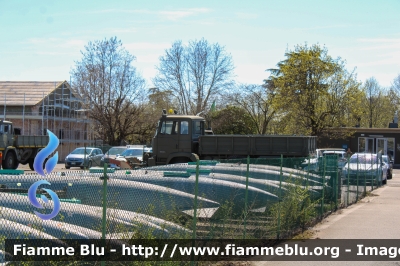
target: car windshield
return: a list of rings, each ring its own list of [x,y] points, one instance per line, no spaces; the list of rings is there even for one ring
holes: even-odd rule
[[[343,153],[329,152],[324,152],[324,156],[327,155],[331,155],[329,156],[334,155],[338,155],[339,158],[344,157]]]
[[[126,149],[125,147],[114,147],[110,149],[107,153],[107,155],[115,155],[123,153]]]
[[[85,148],[79,148],[75,149],[75,150],[70,153],[72,154],[85,154]],[[91,154],[89,153],[93,150],[92,149],[86,148],[86,154]]]
[[[121,155],[122,156],[142,156],[143,154],[143,149],[128,149],[124,151]]]
[[[360,156],[352,156],[350,159],[350,163],[368,164],[373,164],[377,163],[377,157],[376,155],[374,156],[358,155]]]

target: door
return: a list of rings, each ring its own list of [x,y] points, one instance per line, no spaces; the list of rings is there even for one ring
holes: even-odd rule
[[[191,136],[190,125],[190,121],[180,121],[180,126],[179,143],[178,148],[180,152],[186,152],[190,153],[192,152],[192,148],[191,141],[192,143]]]
[[[368,153],[375,153],[374,140],[374,138],[372,138],[360,137],[358,140],[358,152],[363,153],[363,152]]]
[[[387,155],[388,142],[387,138],[377,138],[376,141],[376,151],[377,153],[381,153],[383,155]]]
[[[157,150],[152,152],[156,152],[157,162],[166,163],[167,157],[168,159],[169,154],[179,151],[179,121],[169,120],[163,120],[160,124],[158,131],[157,140]]]

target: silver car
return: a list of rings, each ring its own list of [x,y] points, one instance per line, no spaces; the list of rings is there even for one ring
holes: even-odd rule
[[[349,161],[343,168],[343,177],[346,181],[348,177],[350,183],[355,184],[357,181],[360,184],[367,183],[371,183],[371,181],[376,184],[382,183],[386,185],[387,179],[387,168],[386,164],[381,161],[381,157],[376,154],[362,153],[355,153],[350,157]]]
[[[93,166],[100,166],[101,158],[103,157],[103,153],[101,149],[93,147],[79,147],[74,150],[68,155],[66,156],[65,161],[65,167],[66,169],[70,169],[72,167],[79,167],[82,169],[86,168],[85,167],[89,168]]]
[[[103,168],[105,162],[106,163],[107,163],[109,168],[119,168],[116,164],[112,163],[111,164],[109,159],[114,159],[118,156],[122,154],[127,148],[127,146],[114,146],[116,147],[111,147],[104,155],[101,159],[101,163],[100,163]]]

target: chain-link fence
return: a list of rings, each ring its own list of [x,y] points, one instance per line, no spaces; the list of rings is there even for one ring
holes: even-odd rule
[[[108,168],[93,168],[87,171],[68,171],[48,174],[44,177],[36,174],[12,175],[0,175],[0,181],[0,250],[4,250],[4,239],[120,239],[124,240],[137,239],[285,239],[300,231],[305,229],[332,212],[356,202],[369,192],[385,183],[385,169],[378,156],[349,158],[345,165],[340,165],[337,156],[328,155],[315,160],[308,158],[281,158],[243,159],[212,161],[200,161],[192,163],[168,165],[132,170],[116,170]],[[60,212],[50,220],[43,220],[34,213],[50,214],[55,208],[55,200],[48,191],[55,191],[60,201]],[[32,184],[45,178],[51,185],[42,185],[35,191],[28,191]],[[39,209],[33,205],[28,193],[35,193],[44,209]]]

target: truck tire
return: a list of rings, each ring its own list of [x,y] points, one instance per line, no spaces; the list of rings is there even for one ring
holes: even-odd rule
[[[31,158],[30,160],[29,158],[28,165],[29,163],[29,167],[33,172],[34,170],[34,165],[33,167],[34,161],[35,160]]]
[[[14,152],[11,152],[11,151],[7,153],[5,158],[3,162],[3,169],[16,169],[15,165],[18,167],[18,164],[16,165],[16,156],[15,156]]]

